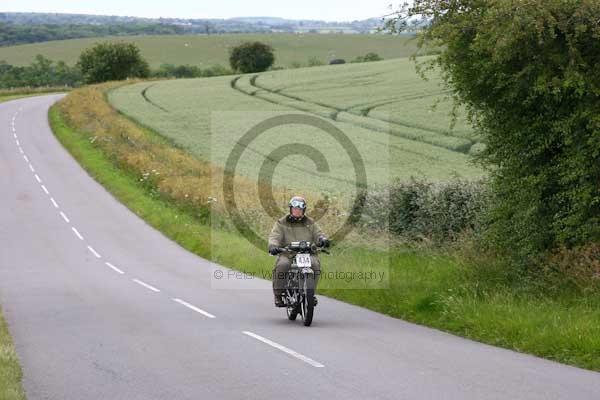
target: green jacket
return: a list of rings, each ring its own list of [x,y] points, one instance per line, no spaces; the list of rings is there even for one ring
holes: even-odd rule
[[[305,216],[298,221],[291,221],[289,214],[276,221],[269,235],[268,242],[269,246],[283,247],[288,245],[294,241],[309,241],[316,244],[318,241],[319,237],[325,237],[325,234],[323,233],[318,225],[312,218]]]

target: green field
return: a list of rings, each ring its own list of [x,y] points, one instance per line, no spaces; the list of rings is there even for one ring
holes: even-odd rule
[[[302,34],[248,34],[196,35],[129,36],[106,38],[92,38],[55,41],[7,47],[0,47],[0,59],[12,65],[26,65],[32,62],[38,53],[56,61],[62,60],[71,65],[76,62],[82,50],[97,42],[107,40],[132,42],[138,45],[142,54],[154,68],[164,63],[197,65],[204,67],[216,64],[228,66],[228,53],[230,48],[246,40],[258,40],[273,45],[276,55],[276,65],[288,67],[296,62],[305,65],[310,57],[315,57],[326,63],[332,58],[343,58],[349,61],[357,56],[371,52],[375,52],[385,59],[405,57],[413,53],[416,48],[415,42],[408,39],[385,35]]]
[[[413,63],[406,58],[387,61],[337,66],[328,66],[269,72],[257,76],[249,75],[139,83],[122,87],[110,93],[108,100],[122,112],[167,137],[196,156],[222,166],[238,140],[250,127],[274,115],[300,112],[321,117],[343,131],[358,150],[365,164],[369,184],[383,185],[395,178],[407,179],[412,176],[438,181],[448,180],[456,175],[465,178],[478,178],[484,173],[470,162],[469,147],[476,141],[471,130],[462,121],[454,131],[450,130],[449,102],[443,100],[435,112],[428,109],[439,98],[443,99],[443,91],[436,80],[424,81],[415,74]],[[252,178],[257,176],[262,163],[279,146],[291,143],[314,146],[323,154],[329,166],[329,171],[320,171],[303,155],[289,155],[276,167],[273,182],[293,188],[315,188],[322,192],[340,193],[349,191],[354,178],[353,160],[336,141],[322,131],[305,125],[290,124],[271,129],[248,146],[250,150],[243,153],[237,172]],[[386,104],[394,108],[380,111],[379,104]],[[380,112],[376,117],[370,116],[375,110]],[[365,107],[372,107],[367,114]]]

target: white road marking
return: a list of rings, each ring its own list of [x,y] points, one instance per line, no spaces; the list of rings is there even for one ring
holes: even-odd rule
[[[19,147],[20,145],[20,143],[18,139],[17,138],[16,143]]]
[[[62,217],[65,221],[66,223],[70,223],[70,221],[64,213],[65,212],[60,211],[61,218]]]
[[[109,262],[105,262],[106,265],[117,272],[121,274],[124,274],[124,271],[121,270],[110,263]]]
[[[35,179],[39,182],[37,183],[41,183],[41,181],[40,177],[36,174],[35,175]]]
[[[138,283],[138,284],[147,288],[155,292],[160,292],[160,290],[142,281],[137,279],[133,279],[134,282]]]
[[[88,245],[87,247],[88,249],[95,257],[100,258],[101,258],[100,254],[97,253],[92,247]]]
[[[84,239],[77,229],[74,227],[71,228],[71,229],[80,240],[84,240]]]
[[[47,189],[44,185],[41,185],[41,187],[47,195],[49,195],[49,191]]]
[[[31,165],[33,164],[29,164],[29,169],[30,167],[31,172],[35,172],[35,170],[33,166]]]
[[[20,146],[19,148],[20,154],[24,154],[24,152],[22,148]]]
[[[17,134],[15,133],[13,133],[14,138],[17,139]]]
[[[59,208],[59,207],[55,200],[51,197],[50,199],[55,208]]]
[[[23,155],[24,160],[28,163],[29,163],[29,160],[27,156],[25,155]]]
[[[174,301],[188,308],[205,316],[209,318],[216,318],[216,316],[205,311],[186,302],[182,300],[177,298],[173,298],[173,302]]]
[[[247,331],[243,331],[244,334],[254,338],[275,348],[293,356],[294,357],[299,359],[315,367],[323,369],[324,365],[301,354],[295,351],[275,342],[251,332]]]

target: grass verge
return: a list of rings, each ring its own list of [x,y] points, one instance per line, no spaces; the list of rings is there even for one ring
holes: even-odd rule
[[[357,288],[334,281],[321,281],[319,293],[396,317],[433,327],[487,343],[541,356],[561,362],[594,370],[600,371],[600,297],[594,294],[582,296],[561,295],[552,298],[531,290],[517,291],[510,287],[489,284],[469,273],[470,267],[450,257],[426,251],[414,251],[399,249],[384,251],[360,247],[335,248],[335,256],[323,259],[324,269],[330,271],[361,271],[366,265],[372,270],[387,272],[387,285],[363,285]],[[242,237],[235,233],[210,228],[195,210],[167,200],[141,178],[144,170],[136,170],[136,163],[126,163],[102,147],[102,139],[109,128],[111,118],[125,118],[117,114],[102,114],[101,131],[87,125],[76,127],[67,124],[64,105],[69,103],[73,108],[82,102],[72,102],[51,108],[49,116],[55,135],[67,149],[92,176],[128,207],[151,225],[190,251],[226,266],[261,276],[268,276],[273,260],[264,253],[258,251]],[[152,151],[156,138],[144,138],[143,130],[136,133],[136,151]],[[116,124],[122,128],[125,122],[121,121]],[[117,134],[123,136],[122,129]]]
[[[4,319],[0,307],[0,399],[7,400],[25,400],[25,395],[22,386],[22,373],[10,334],[9,335],[8,327]]]

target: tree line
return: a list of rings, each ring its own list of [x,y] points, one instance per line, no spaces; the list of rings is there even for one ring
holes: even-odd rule
[[[39,54],[29,66],[14,66],[0,60],[0,89],[8,89],[22,87],[58,86],[75,87],[86,84],[131,78],[190,78],[207,77],[231,74],[238,72],[242,73],[261,72],[274,67],[275,56],[274,49],[269,45],[259,42],[244,42],[231,49],[229,61],[230,67],[216,65],[204,68],[192,65],[161,64],[158,69],[151,69],[136,44],[124,42],[102,42],[84,50],[75,66],[69,66],[62,61],[54,62]],[[351,62],[365,62],[382,60],[376,53],[368,53],[357,58]],[[313,61],[310,66],[323,64]]]
[[[157,35],[182,34],[187,32],[182,26],[151,23],[136,23],[95,25],[89,24],[69,24],[65,25],[53,24],[21,25],[4,23],[0,23],[0,46],[7,46],[56,40],[108,36],[143,35],[148,35],[152,34]]]

